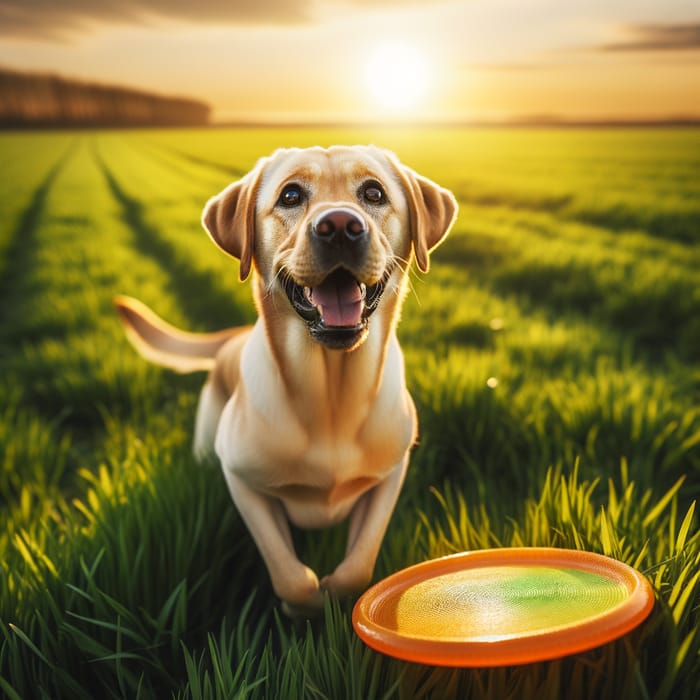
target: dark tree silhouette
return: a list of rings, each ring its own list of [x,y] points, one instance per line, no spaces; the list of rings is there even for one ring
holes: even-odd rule
[[[203,125],[208,123],[210,108],[206,103],[186,98],[162,96],[128,88],[76,81],[49,74],[36,74],[0,69],[0,127],[52,126],[178,126]]]

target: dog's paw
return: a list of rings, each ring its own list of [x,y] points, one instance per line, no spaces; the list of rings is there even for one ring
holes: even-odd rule
[[[323,595],[317,575],[308,567],[300,563],[294,570],[279,571],[274,577],[272,582],[275,593],[283,602],[283,611],[291,617],[296,616],[287,611],[321,610],[323,606]]]
[[[320,584],[322,589],[337,597],[344,597],[366,589],[371,581],[372,575],[372,571],[363,566],[357,566],[346,560],[339,565],[332,574],[323,577]]]
[[[282,599],[281,608],[285,615],[293,619],[307,619],[315,617],[322,612],[324,603],[324,595],[316,575],[310,568],[304,567],[304,575],[297,578],[294,582],[287,580],[283,587],[284,595],[279,595]]]

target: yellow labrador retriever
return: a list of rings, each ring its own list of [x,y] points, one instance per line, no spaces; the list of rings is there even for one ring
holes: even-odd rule
[[[458,210],[453,194],[401,164],[394,155],[377,147],[338,147],[279,150],[207,203],[201,221],[215,244],[239,261],[241,281],[254,272],[254,295],[259,317],[255,325],[196,336],[170,327],[139,302],[124,296],[114,300],[131,341],[146,358],[181,372],[209,369],[209,376],[200,396],[193,447],[200,459],[214,450],[219,457],[230,493],[267,566],[274,590],[288,613],[320,607],[324,591],[340,595],[363,589],[370,582],[378,552],[403,481],[410,449],[417,436],[415,408],[405,385],[403,360],[395,330],[406,289],[409,264],[413,256],[420,271],[428,271],[430,251],[445,237]],[[350,517],[345,557],[333,572],[320,579],[295,553],[289,523],[302,528],[324,528]]]

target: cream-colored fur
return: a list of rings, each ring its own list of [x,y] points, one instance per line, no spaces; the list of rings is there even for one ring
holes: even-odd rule
[[[404,166],[391,154],[374,147],[339,147],[283,150],[261,160],[247,176],[208,201],[202,222],[215,244],[240,261],[241,279],[254,271],[254,294],[259,316],[254,326],[201,335],[188,334],[168,326],[136,300],[119,296],[115,301],[131,341],[146,358],[180,371],[210,370],[199,401],[193,447],[198,458],[214,450],[219,458],[230,494],[266,563],[274,589],[288,612],[306,612],[321,606],[324,591],[341,596],[364,588],[370,581],[378,552],[403,482],[410,449],[418,434],[415,408],[405,385],[403,359],[395,331],[412,256],[422,271],[427,271],[429,251],[443,239],[455,218],[456,204],[452,194]],[[326,528],[350,518],[346,554],[335,570],[321,577],[297,559],[289,523],[302,528]],[[328,252],[322,221],[343,221],[345,216],[362,223],[361,244],[350,233]],[[348,328],[326,312],[322,287],[329,279],[340,308],[354,319]],[[361,293],[362,317],[354,308]]]

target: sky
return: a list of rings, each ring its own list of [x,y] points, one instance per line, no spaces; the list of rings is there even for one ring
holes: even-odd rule
[[[211,104],[214,121],[368,121],[447,122],[550,117],[568,119],[656,119],[700,116],[700,4],[695,0],[345,0],[61,0],[0,0],[0,67],[54,73],[83,80],[130,86],[163,94],[193,97]]]

